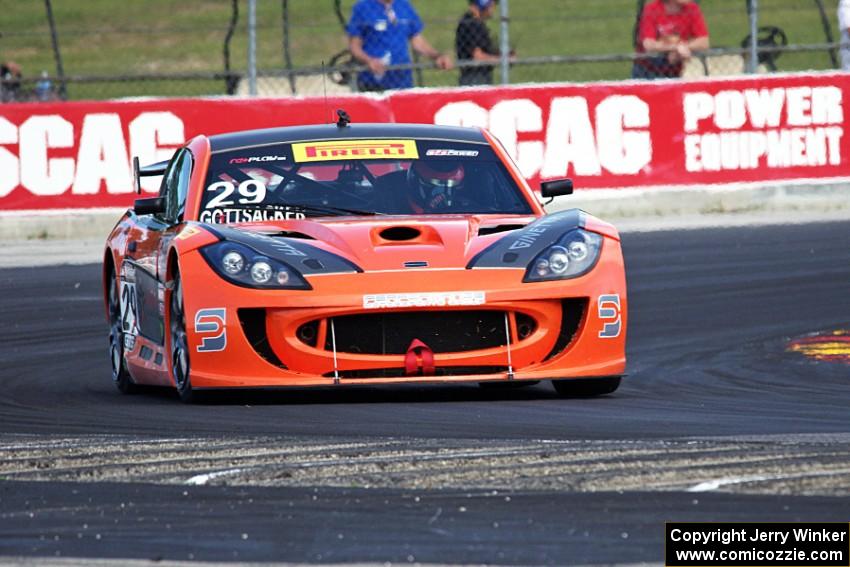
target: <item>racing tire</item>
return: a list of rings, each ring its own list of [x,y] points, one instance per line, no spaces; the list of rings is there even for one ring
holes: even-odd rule
[[[138,387],[133,381],[127,368],[124,345],[124,336],[120,303],[120,293],[114,271],[110,270],[107,277],[110,284],[107,291],[108,312],[110,329],[109,338],[109,353],[113,382],[119,391],[124,394],[138,393]]]
[[[174,278],[169,303],[169,327],[170,367],[171,376],[181,400],[186,404],[198,401],[198,393],[193,390],[190,378],[190,361],[185,319],[185,310],[183,301],[182,284],[179,272],[176,272]]]
[[[584,398],[595,397],[610,394],[617,390],[621,382],[621,376],[610,377],[577,379],[553,380],[552,382],[555,389],[562,397],[575,398]]]

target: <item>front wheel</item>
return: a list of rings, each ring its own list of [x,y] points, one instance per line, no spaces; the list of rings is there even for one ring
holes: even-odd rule
[[[173,288],[170,296],[169,307],[169,330],[171,358],[171,369],[172,377],[181,400],[186,403],[191,403],[196,400],[197,396],[192,387],[190,379],[190,364],[181,279],[179,273],[176,273],[173,282]]]
[[[600,396],[610,394],[617,390],[621,382],[621,376],[616,376],[612,377],[552,380],[555,389],[562,397],[583,398]]]

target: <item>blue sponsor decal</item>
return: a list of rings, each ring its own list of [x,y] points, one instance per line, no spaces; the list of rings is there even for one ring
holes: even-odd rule
[[[603,295],[598,298],[598,316],[603,322],[603,329],[598,333],[599,338],[615,338],[619,337],[621,330],[621,310],[620,297],[617,293],[610,295]]]
[[[195,332],[201,336],[201,343],[197,348],[197,352],[219,352],[224,350],[227,344],[226,329],[226,310],[223,308],[200,309],[196,314],[195,319]]]

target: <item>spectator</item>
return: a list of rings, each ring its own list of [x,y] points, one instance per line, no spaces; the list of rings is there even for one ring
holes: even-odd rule
[[[451,69],[453,65],[451,58],[434,49],[422,34],[424,26],[418,14],[408,0],[357,0],[353,7],[351,18],[346,29],[349,36],[349,46],[352,56],[358,61],[368,66],[368,71],[361,72],[358,76],[358,88],[362,91],[382,91],[388,89],[409,88],[413,86],[413,74],[411,70],[387,70],[387,66],[409,64],[411,60],[408,43],[420,54],[433,60],[440,69]]]
[[[838,8],[838,17],[840,32],[842,69],[846,71],[850,71],[850,0],[840,0]]]
[[[22,73],[19,65],[12,61],[0,62],[0,102],[12,102],[20,99],[20,92]]]
[[[640,21],[636,47],[638,54],[652,54],[652,56],[636,59],[631,76],[637,79],[651,79],[680,77],[685,63],[691,58],[694,51],[709,49],[708,29],[699,6],[690,0],[655,0],[645,6]]]
[[[495,63],[500,60],[499,50],[493,43],[485,21],[492,16],[497,0],[469,0],[469,8],[460,21],[457,27],[455,41],[457,61],[486,61]],[[477,66],[475,67],[461,67],[459,85],[464,86],[493,84],[493,66]]]

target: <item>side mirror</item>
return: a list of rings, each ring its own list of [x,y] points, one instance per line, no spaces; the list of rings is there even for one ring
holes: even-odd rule
[[[160,214],[165,213],[166,209],[165,199],[160,197],[155,197],[153,198],[144,198],[135,200],[133,209],[136,215],[143,215]]]
[[[572,179],[564,179],[560,180],[549,181],[541,183],[541,194],[543,198],[554,198],[560,196],[572,195],[574,187]]]

